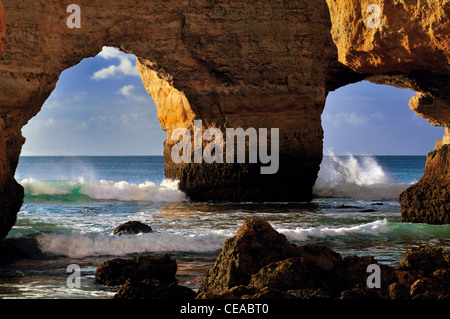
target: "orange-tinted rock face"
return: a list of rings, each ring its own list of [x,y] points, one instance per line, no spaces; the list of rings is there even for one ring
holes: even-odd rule
[[[410,108],[419,115],[429,120],[432,125],[450,126],[449,88],[450,62],[450,4],[448,0],[421,1],[409,0],[387,1],[376,2],[369,0],[327,0],[330,10],[333,40],[338,50],[339,61],[359,73],[374,74],[384,74],[384,77],[375,79],[376,83],[393,85],[404,88],[410,88],[419,93],[410,101]]]
[[[435,224],[450,224],[450,145],[444,145],[443,147],[428,154],[424,175],[419,182],[414,185],[403,192],[400,197],[400,203],[402,206],[402,220],[405,222],[413,222]]]
[[[438,73],[450,74],[450,37],[448,20],[450,12],[450,5],[448,0],[418,1],[414,0],[379,1],[364,0],[327,0],[330,10],[333,39],[338,49],[340,62],[361,73],[366,73],[411,72],[417,70],[426,70]]]
[[[0,0],[0,54],[2,53],[6,46],[7,42],[5,33],[6,31],[6,21],[5,12],[2,4]]]
[[[166,158],[165,173],[167,177],[179,179],[181,188],[193,199],[246,200],[302,200],[310,198],[322,157],[322,138],[321,115],[328,92],[348,83],[367,78],[374,82],[412,88],[419,93],[419,98],[411,103],[411,107],[434,124],[449,126],[450,120],[448,89],[449,84],[448,47],[448,1],[438,0],[425,4],[415,1],[400,1],[382,6],[381,30],[368,27],[366,14],[360,13],[369,1],[309,1],[239,1],[178,0],[160,1],[135,0],[131,6],[124,1],[78,0],[81,11],[81,28],[69,28],[67,24],[67,4],[57,0],[31,1],[2,0],[6,14],[6,30],[9,43],[0,58],[0,198],[4,198],[0,214],[0,238],[4,237],[12,225],[23,195],[21,188],[14,180],[14,174],[23,141],[21,129],[39,110],[54,88],[61,72],[86,58],[97,55],[104,46],[113,46],[138,57],[138,66],[147,90],[155,98],[162,127],[169,134],[163,150]],[[170,139],[173,130],[181,126],[192,130],[194,119],[202,120],[203,128],[216,127],[223,131],[227,128],[280,128],[279,149],[280,160],[278,173],[271,175],[260,175],[260,164],[175,164],[169,155],[176,142]],[[0,8],[0,37],[5,19]]]

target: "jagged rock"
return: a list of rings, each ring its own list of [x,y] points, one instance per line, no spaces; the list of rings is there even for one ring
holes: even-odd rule
[[[450,224],[450,145],[445,145],[438,149],[428,154],[424,174],[420,181],[403,192],[400,196],[401,211],[402,217],[402,221],[407,222],[437,224]]]
[[[398,283],[394,283],[389,286],[388,291],[389,295],[389,299],[409,299],[410,297],[410,286],[405,284]]]
[[[198,294],[197,299],[254,299],[259,298],[280,299],[339,299],[399,299],[422,298],[435,299],[450,298],[449,288],[450,284],[450,253],[440,248],[434,248],[426,246],[413,249],[404,256],[399,269],[378,263],[373,256],[347,256],[343,258],[337,253],[326,247],[311,245],[296,246],[288,243],[285,238],[272,229],[268,223],[260,220],[247,219],[234,238],[228,239],[214,266],[208,272]],[[380,288],[368,288],[367,281],[369,276],[368,265],[377,264],[380,268]],[[271,254],[262,247],[273,249],[277,237],[282,253],[263,260],[263,256]],[[264,265],[270,258],[279,259]],[[245,276],[240,276],[240,270],[245,270]],[[245,264],[248,260],[249,266]]]
[[[341,256],[330,249],[313,245],[297,246],[290,244],[284,235],[277,232],[265,221],[256,219],[247,219],[233,238],[226,240],[224,247],[215,264],[208,272],[200,288],[198,293],[220,294],[235,286],[255,284],[258,288],[262,288],[262,281],[266,278],[268,272],[287,271],[284,263],[279,269],[277,262],[298,256],[301,260],[292,260],[294,265],[299,265],[298,269],[291,268],[292,272],[305,266],[305,272],[310,276],[319,277],[328,271],[332,270],[336,262],[341,261]],[[299,286],[291,286],[284,290],[303,288]],[[264,276],[257,276],[258,271],[264,271]]]
[[[390,290],[390,295],[392,299],[450,299],[450,252],[446,251],[438,247],[424,246],[420,246],[406,253],[400,263],[399,270],[397,274],[400,282],[396,285],[391,285]]]
[[[198,298],[224,298],[229,297],[252,298],[264,290],[264,295],[276,296],[285,298],[308,297],[323,297],[333,290],[325,284],[334,279],[341,290],[354,284],[353,277],[348,278],[343,275],[346,271],[353,271],[360,266],[362,273],[360,277],[364,276],[364,285],[367,276],[366,268],[362,269],[368,263],[363,263],[355,257],[356,262],[343,261],[339,254],[326,247],[311,245],[296,246],[289,243],[284,235],[278,233],[265,221],[253,219],[247,219],[233,238],[228,239],[225,243],[224,247],[215,264],[208,272],[200,288]],[[337,279],[333,277],[336,272],[340,274],[342,278]],[[375,262],[369,258],[364,258],[360,260]],[[316,291],[323,288],[327,290]],[[346,285],[342,284],[343,280]]]
[[[449,39],[448,30],[443,24],[448,14],[448,4],[446,0],[436,0],[422,5],[412,0],[402,0],[377,3],[357,0],[327,0],[330,11],[332,26],[331,32],[339,54],[339,61],[357,71],[361,73],[370,73],[407,72],[412,70],[427,69],[438,73],[450,71],[450,50],[447,44]],[[374,3],[379,4],[379,8],[373,7]],[[377,14],[381,19],[376,21]],[[408,43],[403,42],[407,37]],[[431,28],[435,32],[428,32]],[[443,69],[439,69],[442,64]]]
[[[443,250],[443,248],[438,247],[424,246],[420,246],[411,250],[404,255],[400,263],[399,270],[407,271],[414,274],[418,274],[424,276],[430,276],[436,271],[440,269],[444,269],[446,270],[450,269],[450,253]]]
[[[2,4],[0,0],[0,54],[3,52],[6,47],[7,43],[6,34],[5,36],[6,30],[6,21],[5,12]]]
[[[297,252],[296,247],[290,244],[284,235],[277,232],[266,222],[258,219],[247,219],[241,227],[234,237],[226,240],[222,251],[218,257],[216,263],[208,272],[199,290],[200,293],[210,293],[219,294],[235,286],[244,285],[248,284],[252,275],[258,272],[260,268],[273,262],[285,259],[294,256]]]
[[[261,289],[267,287],[278,289],[283,291],[322,287],[323,283],[329,278],[331,272],[341,260],[340,255],[336,254],[330,260],[325,253],[321,255],[316,255],[314,259],[307,254],[302,257],[295,257],[272,263],[261,268],[256,274],[252,275],[249,286]],[[328,251],[322,248],[322,252]]]
[[[175,284],[175,283],[168,284],[157,280],[148,280],[139,281],[128,279],[120,288],[114,296],[114,299],[158,299],[169,300],[167,299],[187,300],[194,299],[197,294],[189,288]]]
[[[148,255],[135,257],[128,259],[124,259],[118,258],[106,261],[99,265],[97,268],[94,280],[94,284],[99,284],[109,286],[122,285],[129,279],[136,281],[141,281],[147,279],[155,279],[167,284],[177,283],[176,277],[177,267],[177,263],[167,254],[163,254],[156,256],[150,256]]]
[[[443,281],[438,277],[427,277],[417,280],[410,288],[410,294],[413,299],[450,299],[450,290],[448,285],[448,281]]]
[[[314,287],[316,283],[315,278],[311,275],[308,263],[298,256],[293,258],[290,258],[270,264],[261,268],[258,273],[252,275],[249,286],[261,289],[265,287],[269,287],[284,290],[291,290]],[[311,268],[315,267],[313,264]]]
[[[428,246],[420,246],[406,253],[400,263],[399,267],[403,272],[407,272],[411,279],[404,285],[409,288],[409,297],[415,299],[450,299],[450,252],[445,251],[441,248]]]
[[[330,297],[329,293],[320,288],[306,288],[308,289],[303,289],[291,290],[287,291],[288,294],[296,299],[330,299]]]
[[[153,229],[149,226],[145,224],[138,221],[129,221],[127,222],[122,224],[114,228],[112,232],[113,235],[130,235],[144,233],[151,233]]]
[[[381,297],[386,298],[388,294],[388,289],[389,285],[397,280],[394,268],[386,265],[380,264],[371,256],[346,256],[336,267],[333,271],[333,275],[328,279],[328,290],[332,292],[332,294],[337,295],[344,291],[348,291],[350,295],[362,293],[361,294],[366,296],[367,283],[367,279],[369,275],[367,271],[368,266],[372,264],[376,264],[380,266],[381,276],[381,288],[377,289],[369,289],[370,291],[374,291]]]
[[[360,287],[356,287],[349,290],[346,290],[341,293],[340,299],[364,300],[372,300],[381,299],[380,295],[375,291],[367,288]]]

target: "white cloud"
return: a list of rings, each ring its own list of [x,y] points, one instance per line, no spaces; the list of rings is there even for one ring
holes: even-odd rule
[[[342,112],[344,113],[339,113],[333,116],[328,114],[324,117],[324,120],[329,122],[333,124],[334,125],[339,125],[344,124],[356,127],[359,127],[364,125],[368,122],[367,118],[361,115],[359,115],[353,112],[352,113]]]
[[[119,90],[119,93],[125,96],[125,97],[129,97],[131,96],[131,92],[134,88],[134,86],[132,85],[127,85],[123,87]]]
[[[53,125],[55,122],[56,121],[52,118],[50,118],[46,120],[44,125],[46,126],[44,127],[49,127]]]
[[[367,118],[365,117],[352,112],[347,116],[344,119],[345,122],[350,125],[355,126],[361,126],[366,124],[367,122]]]
[[[123,53],[119,50],[117,48],[109,47],[103,47],[101,52],[97,55],[104,58],[105,59],[115,58],[119,58]]]
[[[111,65],[98,71],[93,74],[91,78],[95,80],[101,80],[113,77],[120,74],[130,76],[140,76],[136,64],[130,61],[130,56],[122,52],[117,49],[109,47],[104,47],[102,51],[98,55],[107,60],[112,59],[120,59],[120,65]]]
[[[145,102],[149,100],[149,98],[147,95],[146,97],[138,95],[137,94],[132,92],[135,88],[135,86],[133,85],[127,85],[123,87],[116,93],[118,93],[137,102]]]

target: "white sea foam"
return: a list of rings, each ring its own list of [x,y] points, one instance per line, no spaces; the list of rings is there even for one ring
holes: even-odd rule
[[[59,233],[42,233],[38,235],[37,240],[39,247],[44,253],[57,255],[61,255],[73,258],[79,258],[89,256],[122,256],[135,253],[162,252],[167,252],[171,251],[184,252],[209,253],[219,251],[223,248],[224,241],[233,235],[226,231],[209,230],[201,233],[188,235],[175,233],[151,233],[138,235],[122,236],[100,235],[94,236],[86,234],[74,233],[63,234]],[[275,228],[281,233],[285,234],[290,241],[306,241],[315,238],[321,238],[337,236],[342,236],[354,234],[363,234],[376,236],[390,231],[387,220],[378,220],[373,222],[349,227],[329,228],[330,227],[297,228],[293,229]]]
[[[25,188],[25,193],[33,196],[48,195],[65,195],[70,194],[71,189],[72,189],[78,181],[55,181],[51,182],[43,181],[36,180],[32,178],[24,179],[18,182]]]
[[[125,181],[116,182],[103,180],[97,181],[87,181],[80,177],[78,180],[66,181],[41,181],[33,179],[26,179],[19,181],[25,190],[25,194],[35,196],[48,195],[52,196],[63,195],[68,195],[74,192],[98,200],[144,201],[159,202],[177,202],[188,201],[187,197],[183,192],[178,189],[178,182],[170,179],[166,179],[159,185],[152,182],[147,182],[139,184],[130,183]]]
[[[141,201],[164,202],[174,202],[187,201],[186,195],[178,189],[178,183],[173,181],[163,181],[160,186],[152,182],[147,182],[139,184],[135,184],[126,182],[125,181],[117,182],[102,180],[98,182],[93,182],[83,183],[79,192],[94,199],[103,200]]]
[[[363,198],[396,198],[410,185],[402,183],[396,183],[383,169],[373,157],[366,156],[358,160],[352,155],[345,158],[338,158],[331,151],[329,157],[325,157],[321,165],[317,180],[314,186],[313,191],[314,195],[322,197],[340,197]]]
[[[311,238],[323,238],[328,237],[341,236],[353,234],[363,234],[377,236],[383,233],[387,233],[391,230],[386,219],[382,220],[379,220],[369,223],[348,227],[341,227],[337,228],[323,227],[306,228],[286,229],[275,229],[279,232],[287,236],[288,240],[305,241]]]
[[[217,251],[222,248],[226,237],[213,234],[192,236],[192,235],[150,233],[130,236],[116,236],[98,235],[94,237],[77,233],[64,234],[48,233],[41,233],[37,238],[39,247],[44,253],[65,256],[73,258],[79,258],[89,256],[122,256],[135,253],[158,252],[178,251],[183,252],[200,252],[204,253]]]

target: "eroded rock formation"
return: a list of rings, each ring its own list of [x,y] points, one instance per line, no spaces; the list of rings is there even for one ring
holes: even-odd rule
[[[7,41],[5,33],[6,33],[6,21],[5,12],[2,4],[0,1],[0,54],[3,52],[6,47]]]
[[[371,256],[343,256],[326,247],[314,245],[297,246],[289,243],[284,236],[275,231],[265,220],[247,219],[235,236],[227,240],[215,264],[208,272],[200,288],[197,299],[258,299],[262,298],[273,299],[428,299],[450,299],[449,279],[450,253],[438,248],[427,246],[416,248],[405,254],[398,269],[379,263]],[[369,288],[367,284],[368,275],[368,266],[376,264],[380,267],[380,286]]]
[[[402,207],[402,220],[406,222],[414,222],[434,224],[450,224],[450,145],[448,144],[428,154],[425,170],[424,174],[420,181],[403,192],[400,196],[400,203]]]
[[[136,281],[151,280],[156,280],[168,284],[176,284],[177,262],[167,254],[162,254],[157,256],[144,255],[128,259],[118,258],[105,261],[97,267],[95,277],[93,281],[96,284],[110,286],[122,285],[129,279]]]
[[[113,46],[137,56],[139,69],[148,92],[154,97],[163,129],[167,130],[168,138],[164,147],[166,177],[180,179],[180,186],[192,199],[225,200],[305,200],[310,198],[322,157],[322,138],[321,115],[328,92],[346,84],[365,79],[379,83],[411,88],[419,94],[411,100],[410,107],[433,124],[449,127],[449,0],[422,1],[404,0],[382,2],[380,8],[380,26],[373,28],[379,22],[368,13],[369,0],[314,1],[238,1],[181,0],[161,1],[135,0],[131,6],[122,1],[81,0],[77,2],[81,9],[81,28],[68,28],[66,5],[57,0],[35,1],[2,0],[6,14],[6,33],[9,43],[0,58],[0,238],[4,238],[14,223],[23,198],[23,191],[13,178],[24,139],[20,130],[39,110],[54,88],[61,72],[86,58],[97,55],[104,46]],[[170,155],[175,142],[170,140],[173,129],[180,127],[192,129],[195,118],[202,120],[203,128],[216,127],[223,131],[227,128],[280,128],[280,159],[278,173],[271,175],[260,175],[260,164],[174,164]],[[6,41],[0,40],[0,52]],[[0,22],[0,39],[4,28]],[[0,21],[5,21],[0,8]]]
[[[446,127],[446,132],[442,140],[436,142],[436,151],[429,154],[427,160],[427,167],[421,181],[403,193],[400,198],[403,220],[411,222],[448,223],[450,216],[448,189],[448,159],[444,159],[448,152],[438,150],[450,142],[449,130],[450,124],[450,1],[442,0],[417,2],[412,0],[383,1],[376,4],[368,0],[347,0],[337,1],[327,0],[330,10],[332,25],[331,32],[338,51],[339,61],[353,70],[367,75],[366,79],[374,83],[412,89],[418,94],[410,99],[409,107],[433,125]]]

